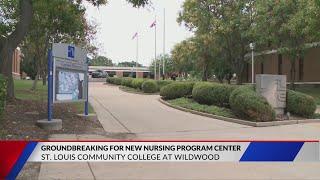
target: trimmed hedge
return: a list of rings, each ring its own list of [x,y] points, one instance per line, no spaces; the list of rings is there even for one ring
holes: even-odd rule
[[[229,99],[232,92],[235,88],[235,86],[228,85],[224,84],[211,83],[205,82],[200,82],[202,83],[197,83],[194,87],[192,92],[192,96],[194,100],[201,104],[224,106],[224,107],[229,106]]]
[[[131,87],[137,89],[142,89],[142,85],[145,80],[145,79],[140,78],[137,78],[133,79],[131,83]]]
[[[3,114],[5,109],[6,104],[6,100],[7,90],[6,92],[7,84],[7,80],[5,76],[4,78],[4,76],[0,74],[0,118]]]
[[[289,90],[287,94],[287,111],[293,114],[307,118],[311,118],[313,117],[317,107],[314,98],[306,94],[290,90]]]
[[[160,96],[161,96],[165,99],[173,99],[190,96],[192,95],[192,90],[195,83],[193,82],[173,82],[175,83],[171,83],[165,86],[160,89]]]
[[[231,93],[230,100],[229,100],[231,108],[235,114],[241,117],[252,121],[263,122],[271,121],[275,120],[275,113],[273,109],[266,99],[255,92],[253,88],[248,86],[243,86],[236,89]]]
[[[122,77],[122,81],[121,85],[124,86],[128,87],[132,87],[132,84],[133,78],[127,77],[123,78]]]
[[[152,80],[148,80],[144,82],[143,81],[142,87],[142,91],[145,93],[154,93],[158,91],[158,86],[156,82],[157,81]]]
[[[175,81],[169,80],[158,80],[157,83],[159,90],[161,90],[161,88],[165,86],[174,82]]]
[[[122,78],[116,77],[108,77],[106,80],[108,83],[117,85],[121,85],[122,81]]]

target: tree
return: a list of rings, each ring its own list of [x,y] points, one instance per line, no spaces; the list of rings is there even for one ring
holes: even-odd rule
[[[48,0],[43,0],[41,1],[35,1],[33,5],[34,9],[32,25],[25,39],[22,44],[22,48],[27,55],[33,57],[28,59],[35,60],[37,77],[40,75],[43,80],[43,84],[47,83],[46,82],[47,70],[47,52],[50,43],[55,42],[57,43],[62,42],[68,43],[77,44],[83,47],[90,43],[88,36],[92,37],[94,34],[91,33],[90,28],[87,21],[84,16],[85,16],[85,9],[81,6],[71,3],[66,0],[58,0],[54,1]],[[36,86],[38,78],[35,78],[33,83],[32,90],[36,89]]]
[[[7,95],[8,99],[13,98],[14,96],[14,87],[12,73],[12,57],[14,51],[21,42],[25,36],[28,30],[32,20],[32,0],[19,0],[15,1],[5,0],[0,3],[0,8],[2,11],[1,15],[4,21],[2,21],[0,26],[2,30],[0,36],[1,40],[0,41],[0,71],[3,75],[7,77],[8,81],[7,88]]]
[[[138,63],[134,61],[126,61],[118,63],[118,65],[116,66],[121,67],[137,67],[135,66],[139,67],[143,67],[143,65]]]
[[[216,77],[219,81],[222,84],[224,79],[228,81],[229,85],[231,82],[230,82],[233,75],[232,70],[228,63],[223,59],[216,59],[213,66],[213,72]]]
[[[192,53],[194,49],[191,39],[186,39],[188,40],[183,40],[183,41],[175,45],[171,52],[172,56],[171,55],[173,62],[175,71],[179,73],[180,74],[187,74],[192,72],[193,70],[194,72],[194,63],[195,65],[194,59],[192,55]]]
[[[0,3],[1,22],[0,23],[0,60],[0,72],[8,78],[7,93],[7,98],[10,99],[14,98],[14,87],[12,73],[12,56],[14,51],[23,40],[27,33],[31,24],[33,15],[33,4],[42,0],[2,0]],[[149,0],[127,0],[134,5],[132,6],[138,7],[143,6],[149,3]],[[108,2],[105,0],[86,0],[96,6],[102,5]],[[68,1],[68,3],[73,3],[79,6],[82,2],[82,0],[77,0],[75,1]],[[53,9],[56,7],[50,7]]]
[[[283,1],[285,0],[276,1],[272,1],[259,1],[257,4],[257,21],[255,29],[259,35],[258,42],[268,47],[276,48],[280,54],[286,55],[290,58],[291,68],[290,66],[291,86],[294,89],[295,76],[296,72],[296,64],[297,60],[303,61],[305,53],[308,48],[305,43],[315,42],[318,33],[313,23],[320,20],[315,19],[316,15],[315,1],[303,0]]]
[[[154,68],[155,62],[156,62],[158,69],[157,67],[157,72],[159,69],[159,64],[160,66],[160,71],[162,75],[163,71],[163,60],[165,63],[164,62],[165,66],[165,76],[175,72],[174,62],[173,61],[171,57],[167,54],[163,55],[164,54],[160,55],[156,58],[156,60],[153,59],[153,60],[150,66],[149,67],[150,72],[154,72]]]
[[[96,57],[89,61],[89,65],[92,66],[113,66],[112,60],[106,57],[102,56],[97,56],[99,57]]]
[[[230,1],[222,0],[186,0],[183,5],[183,9],[179,15],[178,22],[184,23],[186,27],[197,34],[210,36],[218,42],[221,49],[226,56],[226,59],[228,63],[237,74],[237,83],[241,85],[244,75],[244,70],[246,62],[245,55],[250,52],[249,43],[252,42],[253,38],[251,29],[253,25],[253,19],[254,5],[255,1],[251,0],[234,0]]]
[[[37,77],[37,69],[35,61],[36,62],[34,59],[26,58],[24,58],[20,65],[22,71],[28,75],[26,76],[28,76],[33,80],[35,80]]]

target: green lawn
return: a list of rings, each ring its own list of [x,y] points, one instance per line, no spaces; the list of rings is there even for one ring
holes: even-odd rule
[[[297,91],[310,95],[314,97],[318,106],[320,106],[320,87],[297,87],[296,90]]]
[[[29,80],[15,80],[14,83],[15,88],[15,92],[16,98],[24,100],[44,101],[45,103],[47,100],[47,86],[43,86],[42,83],[42,81],[39,81],[37,85],[37,89],[34,91],[31,90],[32,85],[33,81]],[[68,103],[71,105],[75,107],[79,112],[83,112],[84,110],[84,102],[77,102],[73,103]],[[94,111],[91,105],[89,103],[89,113],[94,113]]]
[[[193,110],[207,113],[220,116],[229,117],[234,118],[235,116],[230,109],[224,108],[219,107],[211,105],[212,106],[204,105],[200,104],[191,99],[187,98],[177,98],[179,99],[168,100],[169,103],[175,106],[179,106],[184,108]]]
[[[15,88],[15,92],[16,98],[24,100],[37,100],[46,101],[47,99],[47,86],[43,86],[41,81],[39,81],[37,85],[37,89],[35,91],[31,91],[31,89],[33,81],[29,80],[15,80],[14,83]]]

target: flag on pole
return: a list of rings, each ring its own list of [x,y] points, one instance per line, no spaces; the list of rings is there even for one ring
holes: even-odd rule
[[[136,38],[138,36],[138,32],[136,32],[132,38],[132,40]]]
[[[152,27],[156,26],[156,19],[150,26],[150,28],[154,28]]]

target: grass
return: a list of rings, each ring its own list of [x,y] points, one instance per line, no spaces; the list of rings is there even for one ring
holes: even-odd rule
[[[184,108],[202,112],[211,114],[221,116],[227,117],[234,118],[235,116],[230,109],[224,108],[219,107],[211,105],[212,106],[207,105],[203,105],[198,103],[191,99],[187,98],[177,98],[179,99],[168,100],[168,103],[173,104],[171,105],[182,107]]]
[[[14,83],[15,92],[16,98],[24,100],[31,100],[46,101],[47,99],[47,86],[43,86],[41,81],[39,81],[37,85],[37,89],[34,91],[31,90],[32,85],[33,81],[29,80],[15,80]]]
[[[315,98],[315,100],[318,106],[320,106],[320,87],[297,87],[296,90],[297,91],[307,94]]]
[[[15,95],[17,99],[25,100],[29,100],[46,102],[47,100],[47,86],[43,86],[41,81],[38,82],[36,90],[32,91],[31,89],[33,81],[31,80],[15,80],[14,83],[15,91]],[[84,102],[75,102],[73,103],[67,103],[69,104],[75,108],[79,112],[84,112]],[[93,107],[89,104],[89,113],[94,113]]]

